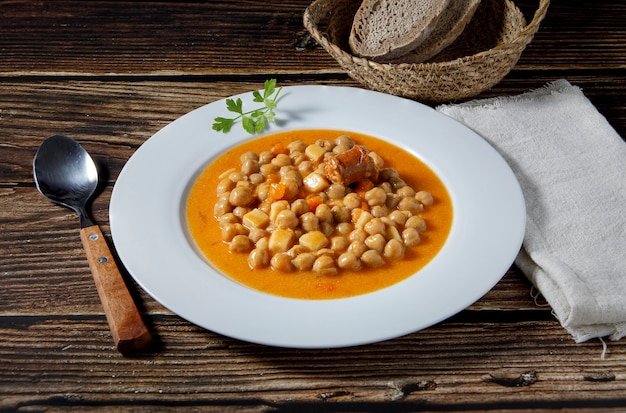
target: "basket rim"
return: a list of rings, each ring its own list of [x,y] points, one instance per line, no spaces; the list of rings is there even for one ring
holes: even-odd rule
[[[334,53],[343,58],[348,59],[353,63],[362,66],[368,66],[375,69],[383,70],[387,70],[391,68],[398,69],[413,69],[418,68],[423,69],[436,67],[439,68],[451,67],[461,65],[499,53],[510,49],[525,48],[531,41],[538,29],[547,12],[551,0],[539,0],[539,4],[537,9],[534,13],[532,20],[519,32],[515,39],[507,42],[499,44],[492,48],[470,55],[457,58],[453,60],[442,62],[402,63],[380,63],[368,59],[355,56],[341,48],[337,44],[330,42],[326,36],[322,35],[317,26],[318,21],[313,21],[311,15],[311,11],[327,0],[315,0],[306,8],[303,17],[303,22],[305,27],[322,47],[326,49],[332,49]],[[504,0],[516,7],[515,3],[511,0]]]

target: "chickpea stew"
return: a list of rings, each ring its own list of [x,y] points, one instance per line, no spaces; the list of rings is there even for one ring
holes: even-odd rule
[[[450,230],[453,214],[451,199],[442,182],[428,166],[404,150],[382,140],[359,133],[330,130],[297,130],[274,134],[248,141],[229,150],[209,164],[192,185],[187,202],[187,222],[189,231],[197,247],[211,264],[227,276],[244,285],[271,294],[300,299],[329,299],[355,296],[388,287],[414,274],[431,260],[444,245]]]

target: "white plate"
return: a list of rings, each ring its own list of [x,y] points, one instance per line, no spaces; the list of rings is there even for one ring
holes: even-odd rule
[[[291,129],[336,129],[366,133],[406,148],[430,166],[444,182],[452,197],[454,217],[449,238],[439,254],[416,275],[383,290],[351,298],[328,300],[299,300],[268,295],[241,285],[212,269],[197,253],[187,234],[184,212],[187,193],[194,179],[212,158],[226,149],[251,138],[237,123],[227,136],[211,130],[212,118],[228,115],[224,100],[206,105],[185,115],[160,130],[139,148],[122,170],[113,191],[110,206],[110,221],[113,240],[122,262],[140,286],[171,311],[193,323],[220,334],[255,343],[296,348],[327,348],[360,345],[398,337],[433,325],[459,312],[479,299],[495,285],[510,267],[520,248],[525,226],[524,200],[517,180],[501,156],[477,134],[450,118],[416,102],[380,93],[353,88],[316,86],[284,87],[280,97],[276,123],[267,133]],[[246,108],[254,108],[251,93],[240,95]]]

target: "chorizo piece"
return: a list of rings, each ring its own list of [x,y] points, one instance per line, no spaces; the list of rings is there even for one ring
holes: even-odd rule
[[[335,156],[328,157],[325,162],[325,173],[328,179],[334,183],[342,184],[347,186],[353,183],[367,179],[374,181],[378,178],[378,170],[373,159],[369,156],[367,148],[361,145],[355,145],[350,149]]]

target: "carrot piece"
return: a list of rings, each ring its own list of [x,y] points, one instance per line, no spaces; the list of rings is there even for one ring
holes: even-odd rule
[[[272,148],[272,152],[274,155],[283,154],[289,154],[289,149],[285,147],[284,146],[281,142],[274,144]]]
[[[312,195],[314,196],[310,196],[305,199],[306,200],[309,211],[314,212],[315,212],[316,208],[324,202],[322,198],[318,195]]]
[[[360,193],[358,194],[364,193],[370,190],[374,187],[373,182],[367,179],[365,179],[357,182],[355,189],[355,192]]]
[[[271,202],[284,199],[286,192],[287,189],[285,185],[279,182],[280,183],[274,183],[270,185],[269,195],[268,196],[271,201]]]
[[[277,173],[271,173],[273,174],[269,174],[266,178],[266,181],[271,184],[277,183],[279,182],[281,178],[279,174]]]

